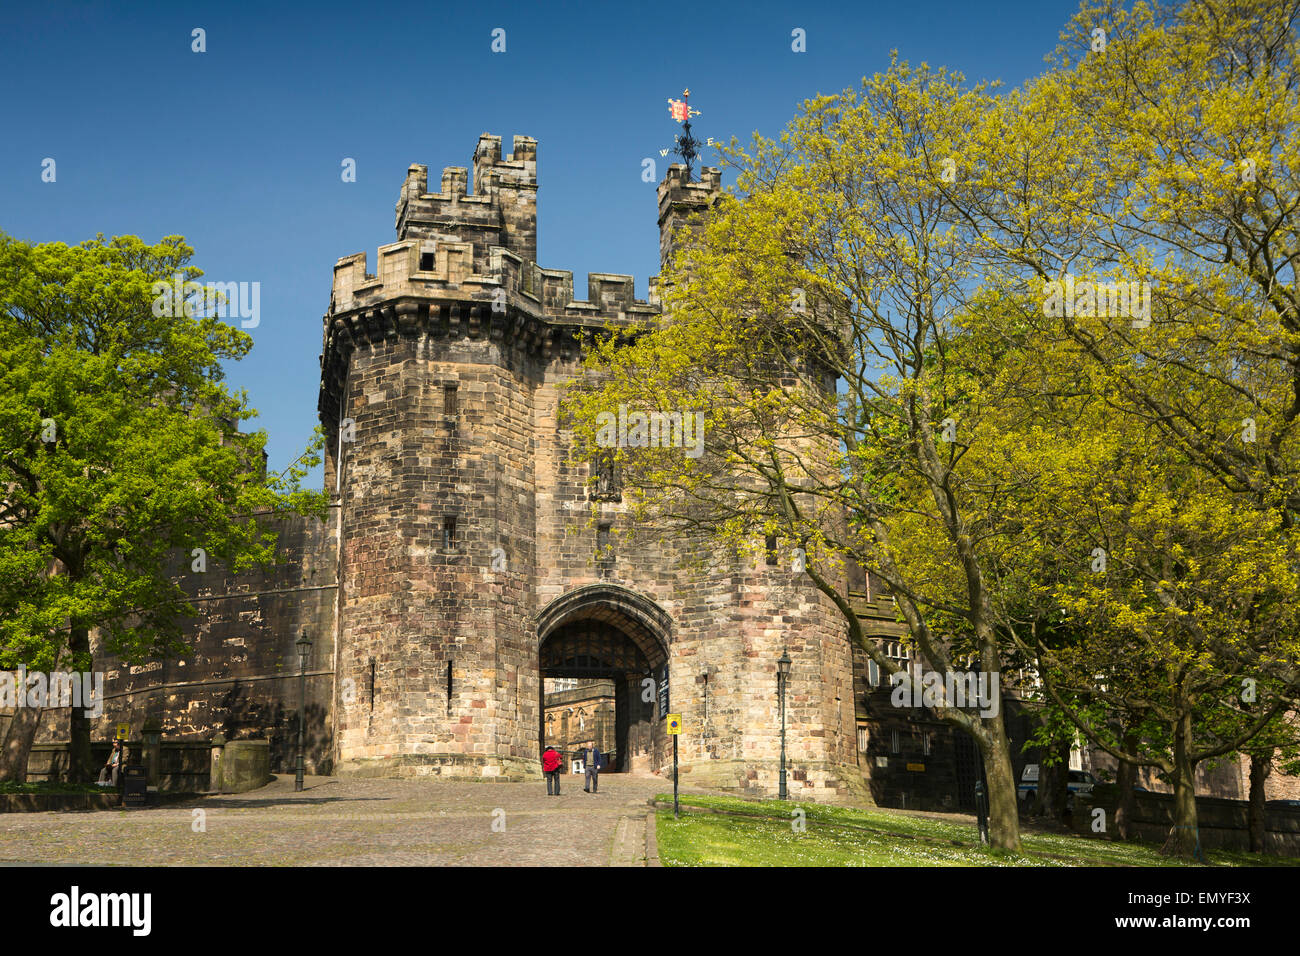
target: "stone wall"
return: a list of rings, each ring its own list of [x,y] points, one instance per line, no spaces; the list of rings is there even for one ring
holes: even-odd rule
[[[181,741],[164,741],[160,742],[159,792],[201,793],[210,790],[211,745],[205,740]],[[67,742],[34,744],[28,766],[28,782],[52,782],[65,780],[68,760]],[[110,755],[111,743],[94,742],[91,750],[95,778]],[[124,765],[145,763],[141,742],[127,742]]]
[[[536,143],[516,136],[512,155],[502,159],[499,139],[484,134],[475,152],[472,193],[463,167],[444,169],[440,193],[429,193],[427,166],[411,166],[397,205],[398,242],[381,248],[375,275],[367,274],[364,254],[340,259],[323,331],[321,420],[332,439],[325,482],[337,490],[341,529],[338,687],[365,688],[351,703],[336,699],[338,768],[343,772],[523,779],[536,776],[541,730],[539,643],[567,620],[599,619],[637,642],[645,660],[668,663],[670,709],[684,713],[683,770],[701,784],[775,793],[780,730],[775,691],[775,661],[785,649],[795,659],[786,718],[794,789],[835,800],[862,788],[855,750],[850,654],[843,624],[828,601],[785,569],[747,567],[702,545],[632,532],[621,501],[591,502],[590,463],[577,459],[559,409],[563,385],[578,372],[583,340],[610,323],[632,326],[654,319],[655,304],[635,300],[632,277],[590,273],[587,301],[574,300],[572,274],[536,265]],[[642,675],[625,674],[616,690],[620,720],[629,722],[629,758],[661,770],[670,760],[661,707],[639,694]],[[661,247],[667,253],[673,229],[711,206],[720,185],[718,170],[703,170],[703,183],[688,183],[675,165],[660,188]],[[610,547],[596,555],[601,525],[609,526]]]
[[[1249,760],[1246,756],[1228,757],[1200,763],[1196,768],[1195,783],[1197,794],[1209,797],[1240,800],[1248,799],[1250,790]],[[1275,764],[1266,778],[1264,787],[1266,800],[1300,800],[1300,777],[1284,774]],[[1111,756],[1101,751],[1092,750],[1089,754],[1090,768],[1100,779],[1114,781],[1117,763]],[[1151,768],[1141,768],[1137,782],[1151,792],[1172,794],[1173,786],[1161,780],[1157,771]]]
[[[130,723],[132,740],[137,739],[146,718],[159,720],[164,742],[208,742],[218,731],[230,739],[262,738],[270,741],[272,771],[292,770],[299,694],[299,657],[294,643],[304,628],[314,643],[307,666],[306,748],[308,772],[325,772],[329,769],[330,700],[333,693],[334,609],[337,573],[333,532],[329,521],[293,516],[267,519],[280,530],[275,567],[231,573],[209,557],[205,572],[195,572],[190,556],[177,556],[173,572],[199,613],[184,629],[189,651],[174,659],[130,664],[104,652],[96,635],[91,635],[96,670],[104,672],[104,714],[91,723],[92,741],[100,746],[112,739],[117,723]],[[69,707],[46,709],[36,739],[38,744],[63,744],[68,740]],[[0,733],[8,723],[8,713],[0,713]]]
[[[1198,836],[1202,847],[1244,851],[1249,850],[1248,807],[1244,801],[1197,796]],[[1172,794],[1140,792],[1135,795],[1134,832],[1139,840],[1163,844],[1174,824]],[[1265,813],[1265,853],[1292,857],[1300,856],[1300,808],[1273,804],[1267,807]],[[1074,829],[1082,835],[1097,836],[1092,830],[1093,808],[1098,807],[1105,809],[1107,821],[1114,821],[1117,796],[1116,788],[1102,786],[1090,797],[1080,797],[1078,808],[1071,816]]]
[[[372,343],[351,356],[345,408],[355,422],[355,441],[344,445],[342,492],[342,624],[339,678],[368,687],[371,657],[375,660],[373,701],[361,694],[353,706],[339,701],[338,746],[343,762],[362,762],[404,762],[412,772],[450,770],[421,758],[448,752],[494,758],[484,762],[498,773],[527,773],[536,759],[538,718],[536,655],[526,639],[527,593],[531,577],[532,439],[528,361],[493,341],[425,336]],[[501,572],[491,571],[496,547],[505,561]]]
[[[617,748],[615,713],[615,688],[613,680],[596,680],[571,689],[546,694],[543,743],[547,746],[552,746],[568,760],[576,755],[587,740],[594,740],[602,753],[608,755]]]
[[[683,715],[685,730],[679,741],[681,772],[692,785],[728,788],[768,795],[776,793],[780,750],[780,722],[776,690],[776,661],[786,649],[794,661],[787,704],[787,755],[791,793],[835,801],[863,791],[855,750],[850,651],[844,623],[831,602],[784,566],[772,567],[717,553],[711,544],[664,538],[656,528],[632,528],[622,501],[591,502],[590,463],[574,460],[572,435],[560,419],[561,386],[579,371],[576,362],[553,363],[535,399],[537,422],[537,604],[542,607],[574,589],[605,582],[649,599],[669,616],[669,709]],[[648,746],[654,771],[671,765],[671,743],[657,718]],[[603,564],[595,558],[599,524],[611,526],[612,553]]]

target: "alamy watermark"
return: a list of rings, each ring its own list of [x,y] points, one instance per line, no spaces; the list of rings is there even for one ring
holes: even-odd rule
[[[601,412],[596,417],[597,428],[596,443],[600,448],[627,447],[670,447],[685,448],[687,457],[698,458],[702,454],[704,445],[704,424],[702,414],[697,412],[629,412],[626,404],[619,404],[617,413]]]
[[[73,885],[67,893],[56,893],[50,897],[51,910],[49,920],[51,926],[58,928],[96,927],[101,928],[129,928],[136,937],[148,936],[151,931],[152,894],[148,892],[99,893],[81,892],[79,886]]]
[[[103,672],[29,672],[21,666],[16,673],[6,671],[0,672],[0,708],[38,708],[83,707],[86,717],[97,718],[103,714]]]
[[[1066,274],[1063,281],[1053,280],[1045,283],[1043,289],[1043,315],[1051,317],[1130,317],[1134,328],[1150,327],[1151,311],[1151,286],[1146,282],[1095,283],[1090,280],[1076,281],[1074,276]]]
[[[985,671],[973,672],[950,671],[946,674],[933,671],[925,671],[918,682],[907,672],[900,671],[890,674],[892,706],[899,708],[911,708],[949,706],[959,708],[979,708],[980,717],[995,717],[1000,709],[1000,683],[998,673]]]
[[[199,313],[203,317],[229,318],[240,317],[242,328],[256,328],[260,323],[260,282],[210,282],[202,284],[191,281],[183,281],[178,274],[171,283],[161,280],[153,282],[151,292],[155,297],[151,307],[154,317],[192,317]]]

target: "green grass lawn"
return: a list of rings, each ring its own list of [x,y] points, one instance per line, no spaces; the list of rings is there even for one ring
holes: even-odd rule
[[[44,782],[44,781],[20,783],[10,781],[0,783],[0,793],[89,793],[114,792],[112,788],[105,788],[90,784],[81,784],[57,782]]]
[[[729,797],[690,796],[684,801],[681,819],[674,820],[671,809],[657,811],[657,836],[660,861],[666,866],[1171,866],[1188,864],[1160,855],[1158,846],[1022,831],[1022,854],[1003,854],[979,844],[976,826],[875,809],[861,809],[769,800],[758,802]],[[1298,866],[1300,860],[1210,849],[1205,855],[1210,866]],[[795,808],[805,811],[804,832],[796,832],[792,825]],[[688,805],[731,811],[742,816],[690,811]],[[671,801],[671,793],[658,799]]]

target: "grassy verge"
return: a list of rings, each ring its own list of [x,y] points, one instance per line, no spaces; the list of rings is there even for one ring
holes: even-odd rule
[[[0,783],[0,794],[7,793],[45,793],[58,794],[115,792],[110,788],[101,787],[91,784],[85,784],[50,782],[37,782],[19,783],[10,781]]]
[[[981,846],[975,826],[877,809],[861,809],[776,801],[749,801],[733,797],[691,796],[686,800],[680,820],[674,820],[671,810],[657,811],[657,836],[660,859],[665,866],[1124,866],[1155,867],[1188,865],[1160,855],[1156,846],[1063,835],[1022,832],[1022,853],[1009,855]],[[1210,849],[1205,855],[1210,866],[1300,866],[1300,860]],[[796,830],[793,812],[796,808],[804,812],[803,832]],[[730,813],[690,812],[688,804]],[[658,797],[671,801],[671,794]]]

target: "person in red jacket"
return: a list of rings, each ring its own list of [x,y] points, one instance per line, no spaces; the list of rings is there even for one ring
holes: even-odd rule
[[[542,759],[542,768],[546,777],[548,795],[560,795],[561,764],[562,762],[561,755],[549,746],[545,749]]]

